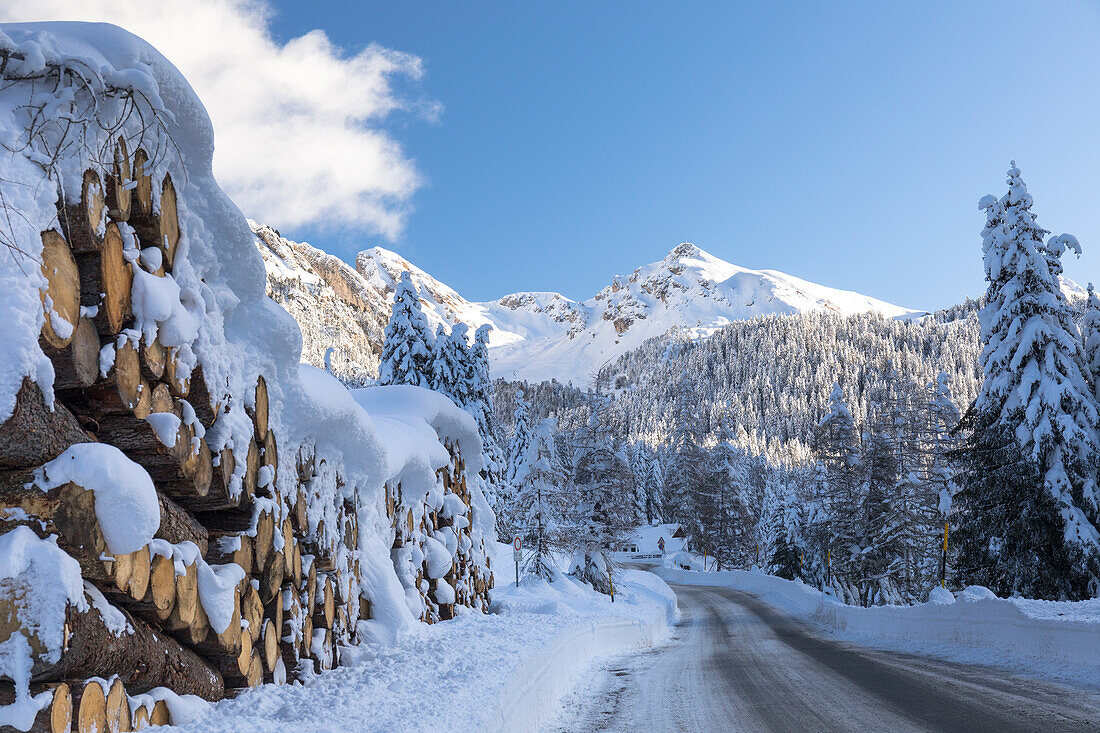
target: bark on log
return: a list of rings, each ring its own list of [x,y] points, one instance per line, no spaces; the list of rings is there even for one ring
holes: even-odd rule
[[[84,388],[91,385],[99,378],[99,356],[101,344],[93,322],[88,318],[79,318],[70,343],[65,347],[60,349],[53,346],[43,337],[39,339],[39,346],[54,366],[54,388],[58,390]]]
[[[262,445],[267,437],[269,426],[269,416],[268,393],[265,378],[261,375],[257,380],[254,403],[250,412],[255,428],[255,436],[257,443]]]
[[[208,564],[221,564],[234,563],[238,565],[245,571],[246,575],[250,575],[254,566],[253,557],[253,545],[250,537],[234,532],[215,531],[210,533],[209,549],[203,554]]]
[[[199,440],[199,451],[193,452],[191,431],[185,423],[180,422],[173,445],[165,445],[149,422],[129,416],[106,416],[99,422],[98,437],[118,448],[131,460],[143,467],[161,490],[185,505],[191,497],[201,498],[208,494],[212,472],[211,459],[204,440]]]
[[[127,184],[131,181],[131,163],[124,139],[120,137],[115,148],[112,169],[107,179],[106,200],[109,216],[116,221],[125,221],[129,218],[131,207],[131,191]]]
[[[60,233],[53,230],[42,232],[42,262],[41,271],[47,283],[46,289],[39,292],[46,318],[41,333],[42,338],[53,347],[60,349],[68,345],[72,338],[74,329],[80,317],[81,293],[81,283],[79,269],[68,244]]]
[[[49,407],[40,388],[30,378],[25,378],[17,395],[13,413],[0,427],[0,468],[23,468],[40,465],[54,459],[70,446],[77,443],[94,442],[94,438],[82,428],[81,424],[71,412],[59,403]]]
[[[224,687],[221,676],[208,664],[195,654],[123,610],[117,608],[131,628],[117,637],[93,605],[90,598],[86,598],[89,607],[85,612],[70,606],[66,612],[67,642],[57,661],[51,663],[46,652],[49,642],[35,637],[32,631],[23,628],[18,631],[28,635],[33,654],[32,679],[37,681],[118,675],[130,692],[143,692],[158,686],[168,687],[179,694],[195,694],[208,700],[221,699]],[[6,594],[0,605],[0,616],[9,615],[15,619],[17,611],[14,605],[25,601],[26,594]]]
[[[107,227],[102,246],[98,251],[77,254],[77,263],[79,271],[81,305],[98,308],[94,320],[100,335],[117,335],[131,316],[132,266],[125,258],[123,240],[116,223],[111,223]]]
[[[83,173],[80,201],[66,203],[60,207],[59,216],[66,238],[74,251],[94,251],[100,248],[102,240],[99,231],[106,209],[106,204],[104,187],[99,175],[96,171],[89,169]]]
[[[227,400],[224,394],[224,389],[211,391],[200,363],[192,372],[188,399],[197,417],[204,427],[208,429],[213,425],[219,414],[221,414],[222,406]]]

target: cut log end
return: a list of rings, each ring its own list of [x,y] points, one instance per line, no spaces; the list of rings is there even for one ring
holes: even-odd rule
[[[42,338],[51,346],[58,349],[66,348],[71,341],[80,316],[81,288],[79,269],[67,242],[61,234],[51,229],[42,233],[42,274],[46,281],[46,289],[40,292],[45,316],[45,322],[42,329]]]

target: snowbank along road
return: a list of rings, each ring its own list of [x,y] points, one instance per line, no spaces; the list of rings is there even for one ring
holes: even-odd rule
[[[797,620],[749,595],[732,589],[675,585],[682,617],[671,643],[635,657],[621,658],[603,667],[592,683],[567,707],[572,711],[557,722],[561,731],[621,730],[672,731],[979,731],[1100,731],[1100,692],[1017,677],[993,669],[851,646],[818,637]]]

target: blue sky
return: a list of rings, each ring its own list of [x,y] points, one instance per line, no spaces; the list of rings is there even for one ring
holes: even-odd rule
[[[395,242],[350,230],[283,229],[284,235],[307,240],[350,261],[358,250],[376,244],[396,249],[471,299],[491,299],[517,290],[557,290],[577,299],[591,296],[614,275],[657,259],[684,240],[743,266],[781,270],[822,284],[856,290],[910,307],[939,308],[983,291],[979,235],[983,219],[975,204],[984,193],[1002,194],[1009,160],[1016,159],[1032,192],[1042,226],[1078,235],[1086,255],[1065,265],[1069,277],[1100,282],[1100,100],[1100,7],[1095,3],[934,3],[366,2],[339,0],[322,3],[276,2],[270,29],[280,43],[317,27],[350,53],[372,42],[421,57],[427,74],[417,82],[403,82],[399,92],[443,105],[437,119],[401,112],[384,123],[427,181],[412,199],[413,213]]]

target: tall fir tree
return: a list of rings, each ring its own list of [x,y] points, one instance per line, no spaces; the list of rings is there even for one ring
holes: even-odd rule
[[[834,383],[827,412],[818,424],[815,432],[813,448],[820,467],[818,492],[821,506],[813,531],[815,548],[828,582],[848,581],[858,573],[861,533],[860,518],[863,505],[862,467],[856,428],[842,388],[838,383]]]
[[[1089,389],[1083,346],[1073,321],[1073,313],[1060,287],[1061,257],[1067,248],[1081,250],[1075,239],[1067,234],[1041,241],[1045,231],[1038,227],[1027,189],[1014,162],[1008,173],[1009,191],[999,199],[986,195],[979,205],[987,214],[983,248],[988,289],[987,302],[981,314],[983,385],[964,422],[971,434],[957,454],[961,468],[956,506],[958,511],[958,569],[967,582],[984,584],[1003,595],[1080,599],[1087,596],[1090,582],[1100,573],[1100,535],[1093,524],[1097,503],[1094,471],[1096,406]]]
[[[517,465],[515,506],[518,519],[516,534],[523,537],[526,550],[523,567],[526,573],[550,582],[556,573],[551,553],[566,547],[566,540],[564,516],[572,497],[568,489],[568,475],[560,460],[556,448],[556,422],[547,417],[541,421],[534,431],[531,442]]]
[[[606,422],[607,397],[597,396],[586,427],[576,439],[576,465],[573,475],[574,508],[571,529],[575,551],[570,571],[601,593],[611,594],[614,568],[610,554],[618,549],[636,523],[633,502],[633,477],[627,455],[617,443],[610,427]]]
[[[379,383],[383,385],[404,384],[428,388],[432,385],[431,376],[432,360],[435,341],[426,318],[421,308],[417,290],[408,271],[403,271],[396,287],[392,312],[386,327],[382,353],[379,368]]]

